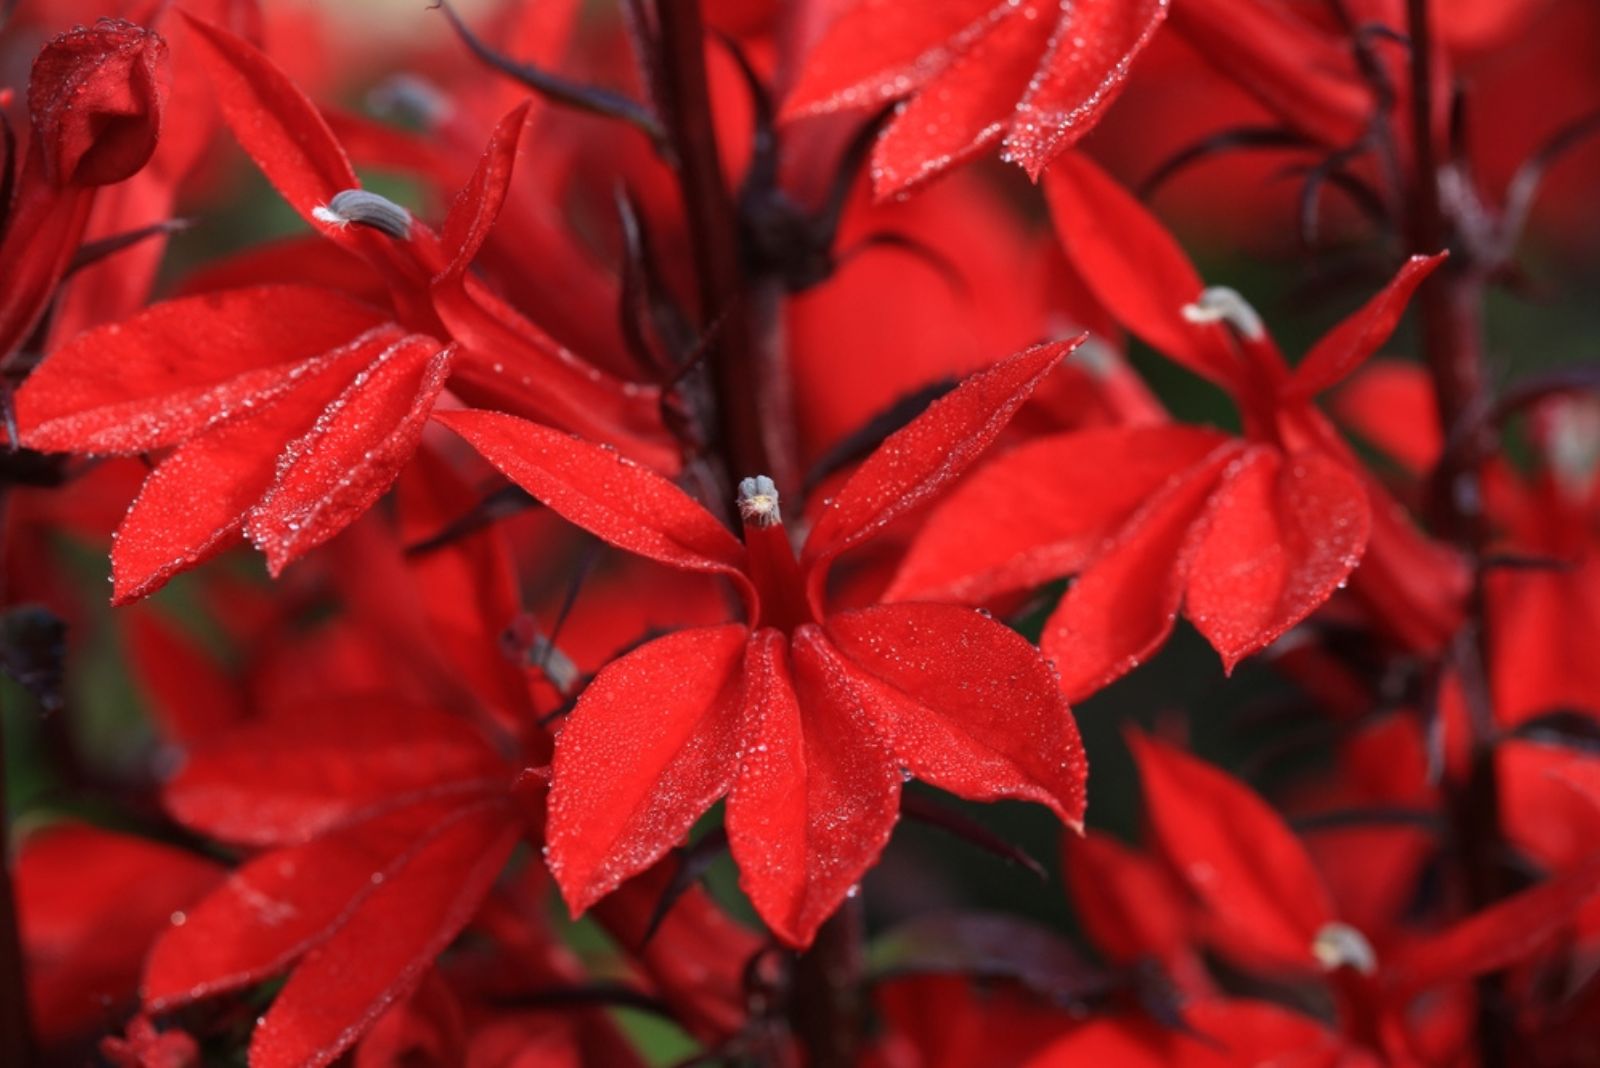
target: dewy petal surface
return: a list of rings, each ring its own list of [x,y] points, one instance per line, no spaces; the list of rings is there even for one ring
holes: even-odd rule
[[[642,871],[683,839],[694,823],[731,786],[737,765],[743,712],[743,666],[749,631],[742,625],[684,630],[649,643],[604,667],[583,692],[557,740],[550,795],[547,857],[553,874],[574,913],[581,912],[633,874]]]
[[[1286,457],[1276,448],[1259,447],[1247,454],[1216,490],[1201,521],[1190,560],[1184,613],[1222,656],[1229,671],[1243,657],[1266,646],[1321,605],[1342,585],[1360,560],[1370,532],[1370,509],[1364,484],[1340,463],[1314,451]]]
[[[791,645],[777,630],[762,630],[752,639],[747,669],[749,734],[727,806],[726,825],[742,888],[773,932],[791,946],[806,946],[879,856],[897,820],[901,779],[886,740],[866,709],[873,699],[853,669],[815,625],[799,628]]]
[[[1081,828],[1085,806],[1086,760],[1074,719],[1053,672],[1035,647],[1009,628],[972,610],[947,605],[910,603],[872,607],[833,615],[825,624],[829,639],[871,685],[874,699],[869,707],[890,739],[896,760],[918,778],[969,800],[1024,799],[1047,805],[1068,825]]]

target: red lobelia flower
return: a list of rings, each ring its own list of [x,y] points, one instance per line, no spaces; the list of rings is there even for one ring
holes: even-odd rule
[[[363,191],[344,152],[313,105],[262,53],[222,29],[190,18],[193,41],[217,88],[222,110],[236,136],[290,205],[349,256],[348,288],[301,284],[254,286],[163,302],[129,320],[87,332],[52,354],[17,394],[17,415],[25,444],[37,449],[102,454],[172,449],[150,475],[119,530],[112,558],[115,603],[133,601],[226,548],[242,529],[266,555],[273,574],[347,526],[385,491],[416,448],[429,412],[448,382],[464,395],[610,440],[668,467],[676,460],[660,429],[657,390],[615,381],[561,348],[467,275],[505,196],[526,107],[517,107],[500,122],[471,181],[455,201],[441,238],[384,198]],[[387,308],[365,300],[374,274],[390,294]]]
[[[1344,583],[1369,547],[1370,595],[1388,610],[1376,613],[1384,624],[1422,640],[1447,634],[1460,579],[1453,558],[1420,539],[1311,402],[1314,395],[1351,372],[1391,334],[1411,293],[1443,257],[1414,257],[1384,291],[1326,335],[1292,374],[1254,312],[1231,290],[1207,290],[1175,242],[1136,201],[1083,157],[1063,158],[1045,182],[1066,252],[1103,303],[1125,325],[1175,361],[1224,387],[1244,414],[1244,437],[1178,425],[1103,428],[1036,439],[989,463],[942,503],[917,538],[888,595],[891,599],[940,595],[974,602],[1074,572],[1080,575],[1046,623],[1041,646],[1057,665],[1068,698],[1083,697],[1128,671],[1163,644],[1181,607],[1230,668],[1301,621]],[[1232,320],[1233,337],[1217,320]]]
[[[976,458],[1074,342],[1040,346],[974,376],[880,446],[821,515],[797,560],[781,520],[776,490],[766,478],[746,479],[739,491],[746,541],[743,546],[706,510],[665,479],[603,448],[503,414],[477,411],[436,414],[522,487],[564,517],[618,547],[681,568],[723,575],[738,587],[746,622],[684,630],[649,643],[608,665],[583,692],[556,744],[547,831],[547,859],[569,905],[579,913],[672,848],[715,800],[727,796],[726,828],[743,887],[768,926],[787,943],[804,946],[875,860],[896,823],[902,778],[914,776],[969,799],[1019,798],[1042,802],[1075,827],[1082,821],[1086,767],[1075,724],[1046,661],[1017,633],[971,610],[930,603],[882,605],[831,613],[824,608],[824,584],[830,563],[945,486]]]
[[[1007,158],[1022,164],[1035,179],[1053,159],[1087,132],[1116,95],[1133,60],[1166,16],[1168,0],[1090,0],[1064,4],[1053,0],[856,0],[835,20],[809,57],[784,107],[788,118],[880,104],[908,97],[877,141],[872,160],[874,186],[880,197],[902,192],[999,141]]]

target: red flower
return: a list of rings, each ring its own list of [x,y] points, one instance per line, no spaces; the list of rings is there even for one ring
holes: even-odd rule
[[[1191,264],[1154,218],[1083,157],[1072,155],[1053,169],[1045,184],[1067,253],[1096,294],[1118,319],[1175,361],[1225,387],[1243,411],[1245,438],[1175,425],[1098,429],[1037,439],[987,464],[935,511],[902,565],[889,597],[946,596],[976,601],[1066,574],[1081,573],[1047,622],[1041,645],[1056,663],[1068,698],[1084,697],[1137,665],[1164,643],[1180,607],[1231,668],[1306,617],[1345,582],[1378,530],[1387,552],[1422,558],[1400,586],[1384,566],[1372,592],[1404,608],[1382,617],[1387,626],[1441,634],[1447,629],[1418,614],[1460,585],[1451,560],[1423,547],[1310,401],[1316,393],[1343,378],[1391,334],[1412,291],[1443,257],[1413,258],[1383,292],[1325,336],[1292,374],[1253,312],[1232,291],[1205,290]],[[1215,320],[1232,319],[1238,344]],[[1393,591],[1418,591],[1412,604]]]
[[[913,775],[969,799],[1016,797],[1042,802],[1073,826],[1082,819],[1085,764],[1075,725],[1043,657],[1018,634],[972,611],[933,604],[885,605],[829,614],[822,605],[825,578],[831,562],[943,487],[974,460],[1072,343],[1057,343],[1015,356],[973,377],[893,437],[868,459],[816,522],[797,561],[784,530],[770,480],[749,478],[740,489],[747,544],[741,546],[713,516],[667,481],[605,449],[496,412],[454,412],[436,416],[551,509],[613,544],[669,565],[726,576],[742,594],[747,622],[679,631],[612,662],[584,691],[557,742],[548,823],[548,862],[571,908],[579,913],[665,853],[719,797],[728,796],[726,826],[743,885],[765,922],[787,943],[804,946],[876,859],[896,822],[902,777]]]
[[[114,602],[135,600],[224,549],[242,529],[267,555],[273,573],[346,527],[386,490],[417,445],[428,414],[449,380],[464,394],[614,441],[667,466],[676,459],[660,431],[655,389],[628,387],[587,365],[495,299],[466,273],[504,198],[526,108],[515,108],[499,125],[472,180],[457,198],[441,239],[397,206],[363,191],[344,153],[313,106],[264,55],[222,29],[191,19],[190,26],[235,134],[293,208],[348,254],[351,282],[343,289],[297,284],[256,286],[164,302],[127,321],[85,333],[52,355],[17,393],[17,415],[26,445],[43,450],[115,454],[173,449],[150,476],[120,529],[113,555]],[[376,308],[362,300],[362,277],[375,272],[390,292],[390,307]]]
[[[809,57],[784,109],[790,117],[868,106],[909,97],[879,138],[873,154],[874,187],[880,197],[902,192],[1003,139],[1003,152],[1036,178],[1055,157],[1086,133],[1117,94],[1132,62],[1167,14],[1167,0],[972,0],[857,0],[838,17]]]

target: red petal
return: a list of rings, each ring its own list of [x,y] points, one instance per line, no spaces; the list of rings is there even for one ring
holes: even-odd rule
[[[961,46],[981,38],[995,22],[1005,17],[1009,5],[992,0],[934,0],[910,4],[904,0],[858,0],[836,17],[801,67],[799,78],[784,105],[784,118],[869,106],[901,97],[953,63]]]
[[[338,229],[315,219],[311,212],[342,191],[360,187],[349,161],[316,107],[271,60],[249,43],[216,26],[186,15],[193,30],[194,52],[212,80],[224,116],[236,138],[291,207],[315,227],[331,234]]]
[[[455,197],[445,224],[441,238],[445,253],[452,259],[446,272],[463,275],[488,237],[505,201],[531,102],[526,99],[502,118],[491,133],[491,137],[469,182]]]
[[[1048,43],[1048,5],[1040,0],[1020,0],[998,17],[991,16],[986,31],[954,54],[947,67],[929,80],[899,111],[875,143],[872,158],[873,189],[879,200],[894,196],[968,158],[1001,137]]]
[[[187,908],[219,882],[224,872],[217,864],[172,847],[79,824],[56,824],[25,837],[16,857],[15,882],[21,934],[27,954],[29,991],[35,1022],[47,1040],[104,1027],[109,1006],[123,1007],[134,1002],[141,963],[154,938],[169,925],[173,911]]]
[[[1183,319],[1182,308],[1200,298],[1204,285],[1189,260],[1162,224],[1124,188],[1080,153],[1060,157],[1044,176],[1043,185],[1055,230],[1065,252],[1098,300],[1122,325],[1168,357],[1192,371],[1226,387],[1236,381],[1236,367],[1219,326],[1196,326]]]
[[[115,614],[132,672],[162,738],[183,746],[211,736],[247,715],[242,688],[223,669],[216,658],[181,627],[153,611],[131,608]]]
[[[1114,963],[1131,964],[1146,956],[1166,963],[1185,951],[1191,943],[1190,905],[1168,871],[1157,862],[1102,833],[1091,832],[1086,835],[1063,835],[1062,873],[1075,911],[1095,946]]]
[[[1227,78],[1232,79],[1292,127],[1329,146],[1345,147],[1364,135],[1374,104],[1371,92],[1357,71],[1346,36],[1322,31],[1286,5],[1269,0],[1181,0],[1173,8],[1172,26]]]
[[[145,967],[141,994],[148,1009],[162,1011],[251,984],[278,972],[327,935],[368,894],[409,858],[419,840],[448,816],[451,807],[434,802],[393,811],[347,827],[300,846],[275,850],[242,864],[211,894],[174,918],[155,943]]]
[[[885,739],[864,708],[874,698],[857,673],[814,626],[801,627],[793,639],[791,668],[783,636],[772,629],[760,631],[751,641],[747,669],[748,738],[727,804],[725,823],[742,888],[773,933],[790,946],[803,947],[811,942],[819,926],[833,913],[881,853],[897,820],[901,779]]]
[[[122,604],[153,592],[173,575],[219,554],[242,527],[246,515],[276,477],[278,457],[288,442],[305,433],[361,366],[399,333],[398,328],[372,330],[343,348],[326,353],[279,375],[289,383],[289,390],[259,409],[209,430],[178,448],[148,477],[117,533],[112,555],[115,604]]]
[[[139,171],[155,152],[170,73],[166,42],[157,34],[121,19],[102,19],[90,28],[80,27],[55,38],[37,55],[27,91],[38,148],[42,149],[44,168],[53,186],[99,186],[122,181]]]
[[[277,576],[287,564],[344,529],[385,492],[415,450],[434,404],[447,379],[455,351],[430,337],[409,334],[385,348],[327,408],[310,431],[288,445],[278,461],[276,479],[251,514],[246,530],[253,543],[266,555],[270,572]]]
[[[288,369],[344,344],[384,321],[384,314],[326,289],[284,285],[259,287],[162,302],[126,322],[89,331],[51,354],[20,388],[14,402],[26,445],[45,451],[135,453],[177,443],[230,413],[260,406],[296,384]]]
[[[503,867],[517,837],[500,806],[487,806],[465,812],[419,847],[403,866],[388,875],[330,939],[313,949],[291,975],[251,1039],[250,1068],[319,1068],[334,1061],[392,1004],[414,991],[433,961],[471,919]]]
[[[420,795],[461,795],[503,786],[508,776],[504,762],[463,719],[433,709],[408,705],[380,697],[341,697],[235,728],[213,742],[193,748],[182,770],[164,787],[166,809],[189,828],[223,840],[254,845],[284,844],[308,839],[368,808]]]
[[[1437,460],[1444,446],[1431,379],[1422,366],[1397,360],[1378,360],[1369,364],[1334,396],[1331,408],[1339,421],[1401,464],[1412,475],[1427,473]]]
[[[1383,290],[1321,338],[1295,370],[1286,391],[1288,398],[1303,399],[1310,398],[1344,379],[1374,354],[1391,336],[1417,287],[1445,260],[1447,252],[1430,256],[1413,255]]]
[[[1440,984],[1458,982],[1514,964],[1544,949],[1573,921],[1580,908],[1600,893],[1600,853],[1592,853],[1588,859],[1570,870],[1493,905],[1422,942],[1407,947],[1388,963],[1384,979],[1403,997],[1414,996]]]
[[[1045,56],[1016,109],[1005,143],[1005,158],[1021,164],[1035,181],[1056,157],[1086,134],[1118,95],[1132,63],[1166,17],[1169,0],[1079,0],[1063,5]]]
[[[1190,531],[1224,467],[1237,456],[1241,446],[1230,444],[1218,448],[1204,461],[1173,481],[1127,522],[1109,547],[1086,567],[1046,623],[1040,646],[1061,674],[1061,687],[1069,700],[1079,700],[1132,669],[1161,645],[1169,634],[1180,605],[1187,572],[1186,546],[1190,541]]]
[[[549,805],[547,859],[572,913],[581,913],[624,880],[648,867],[684,838],[698,817],[727,791],[735,772],[742,719],[740,670],[749,633],[742,625],[689,629],[656,640],[607,665],[585,689],[557,740]]]
[[[1370,510],[1364,485],[1340,463],[1313,451],[1286,458],[1276,448],[1258,447],[1247,453],[1225,474],[1195,532],[1185,599],[1185,614],[1216,649],[1229,672],[1240,659],[1266,646],[1320,606],[1343,584],[1360,559],[1370,533]]]
[[[804,559],[816,582],[820,577],[821,565],[865,539],[949,485],[984,452],[1042,380],[1082,339],[1040,345],[1012,356],[972,376],[886,440],[861,465],[831,504],[822,512],[804,547]]]
[[[1051,669],[1035,647],[1009,628],[968,609],[934,604],[905,604],[874,607],[832,615],[824,625],[830,640],[877,692],[870,713],[879,718],[879,729],[891,739],[895,759],[918,778],[969,800],[1024,799],[1049,806],[1065,823],[1081,829],[1085,803],[1086,760],[1075,722]]]
[[[679,568],[727,574],[753,598],[743,574],[744,548],[709,512],[664,478],[609,449],[513,416],[483,411],[438,412],[434,418],[456,432],[514,482],[569,521],[624,550]]]
[[[1033,440],[981,466],[938,504],[917,534],[884,599],[951,599],[974,602],[1077,572],[1128,518],[1170,479],[1195,465],[1227,438],[1209,430],[1177,426],[1097,429]]]
[[[1312,945],[1319,931],[1335,918],[1332,902],[1303,847],[1276,812],[1245,785],[1219,769],[1135,732],[1129,739],[1143,782],[1146,818],[1153,839],[1173,869],[1203,905],[1225,949],[1274,963],[1313,968]]]

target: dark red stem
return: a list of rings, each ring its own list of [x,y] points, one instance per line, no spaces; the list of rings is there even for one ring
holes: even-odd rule
[[[864,911],[859,897],[847,899],[839,911],[821,927],[811,948],[796,959],[789,1016],[791,1025],[806,1049],[809,1068],[852,1068],[857,1064],[865,1011],[861,978],[863,970]]]
[[[1481,568],[1474,568],[1476,585],[1468,605],[1468,618],[1446,661],[1458,674],[1472,723],[1472,746],[1468,776],[1451,791],[1450,812],[1457,862],[1469,906],[1478,910],[1505,895],[1500,862],[1499,789],[1494,758],[1492,691],[1488,677]],[[1488,409],[1483,320],[1489,265],[1478,262],[1474,245],[1467,240],[1452,250],[1452,259],[1424,284],[1419,294],[1424,354],[1430,369],[1440,420],[1448,435],[1490,433],[1483,416]],[[1450,227],[1440,198],[1440,179],[1448,162],[1440,159],[1435,134],[1434,45],[1429,0],[1406,0],[1410,46],[1411,119],[1414,165],[1409,218],[1412,252],[1433,254],[1464,234],[1464,227]],[[1439,487],[1434,517],[1441,531],[1476,558],[1483,552],[1485,532],[1478,457],[1486,455],[1488,441],[1464,442],[1468,462],[1446,473],[1451,484]],[[1501,1002],[1502,985],[1495,975],[1480,981],[1477,1032],[1480,1063],[1486,1068],[1508,1064],[1511,1034]]]

